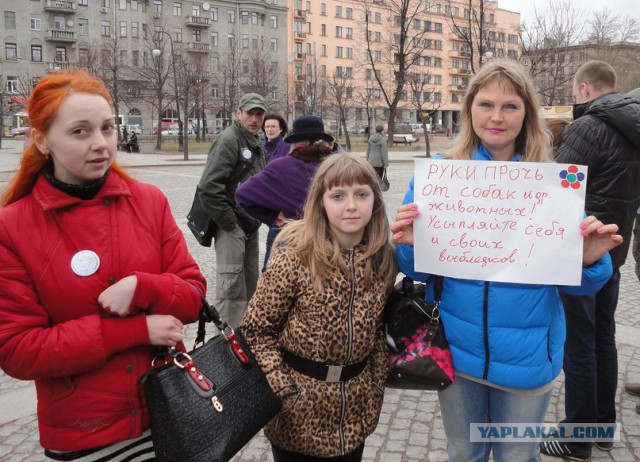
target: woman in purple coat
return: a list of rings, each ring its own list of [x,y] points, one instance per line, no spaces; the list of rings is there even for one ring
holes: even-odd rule
[[[271,247],[279,230],[288,220],[301,218],[304,205],[312,178],[322,160],[332,153],[333,137],[325,133],[323,121],[318,116],[307,115],[297,118],[293,123],[292,133],[283,141],[292,146],[292,151],[287,155],[268,162],[264,170],[252,176],[238,187],[236,194],[237,203],[250,215],[275,229],[269,232],[267,239],[265,257],[262,271],[265,271]]]
[[[265,115],[262,129],[265,134],[265,140],[264,144],[265,154],[265,159],[266,163],[276,159],[287,155],[290,149],[290,145],[284,141],[283,136],[287,132],[288,128],[286,121],[279,114],[273,113],[269,113]]]

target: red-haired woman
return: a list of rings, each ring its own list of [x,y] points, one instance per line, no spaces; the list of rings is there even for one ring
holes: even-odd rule
[[[155,187],[132,180],[115,162],[117,137],[109,93],[101,81],[83,70],[47,74],[36,85],[27,103],[31,128],[31,142],[23,153],[20,168],[4,192],[0,206],[0,367],[10,376],[24,380],[35,380],[38,399],[38,420],[41,444],[45,449],[45,460],[120,460],[115,453],[126,454],[137,461],[154,459],[149,430],[149,419],[143,392],[137,381],[150,367],[156,346],[181,346],[183,324],[196,321],[201,304],[199,292],[205,293],[206,282],[186,247],[184,239],[172,216],[166,197]]]

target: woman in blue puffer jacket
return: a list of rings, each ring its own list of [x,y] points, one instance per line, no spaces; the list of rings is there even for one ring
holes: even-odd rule
[[[604,225],[594,217],[587,217],[581,224],[581,233],[584,237],[582,284],[574,287],[465,280],[445,277],[441,306],[442,317],[451,350],[457,381],[439,394],[450,462],[487,461],[492,450],[495,461],[538,461],[539,443],[533,438],[514,443],[482,441],[471,442],[470,424],[543,423],[554,380],[562,369],[565,328],[564,314],[558,290],[578,294],[595,293],[608,280],[612,271],[611,261],[607,252],[622,242],[616,224]],[[462,128],[457,145],[451,157],[459,160],[548,162],[551,145],[549,136],[538,115],[539,102],[533,84],[520,64],[510,61],[495,60],[484,65],[470,83],[461,114]],[[416,280],[431,281],[431,275],[414,272],[413,219],[420,214],[414,198],[413,180],[391,227],[399,269]],[[427,298],[433,297],[430,289]]]

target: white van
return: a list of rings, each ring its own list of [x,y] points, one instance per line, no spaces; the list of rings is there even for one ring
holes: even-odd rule
[[[137,125],[126,125],[127,130],[130,134],[135,133],[139,135],[143,134],[140,125],[135,124]]]
[[[416,133],[423,133],[423,127],[421,123],[411,123],[410,126],[413,132]],[[427,130],[429,133],[431,130],[431,124],[429,123],[426,124]]]

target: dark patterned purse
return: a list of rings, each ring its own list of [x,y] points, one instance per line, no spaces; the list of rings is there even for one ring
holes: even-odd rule
[[[187,354],[173,349],[169,351],[169,364],[149,372],[139,380],[144,384],[151,418],[151,430],[156,459],[161,462],[220,462],[229,460],[280,411],[282,403],[271,389],[241,332],[235,331],[222,320],[216,309],[203,300],[203,307],[199,323],[196,345],[202,345]],[[223,333],[204,343],[206,321],[211,321]]]
[[[390,370],[387,380],[387,387],[394,388],[428,390],[443,390],[455,380],[451,355],[440,316],[439,306],[443,287],[443,278],[435,275],[434,288],[434,302],[430,305],[424,300],[426,288],[424,284],[415,284],[411,278],[406,277],[396,285],[386,305],[385,320],[386,339],[391,351],[389,355]]]

